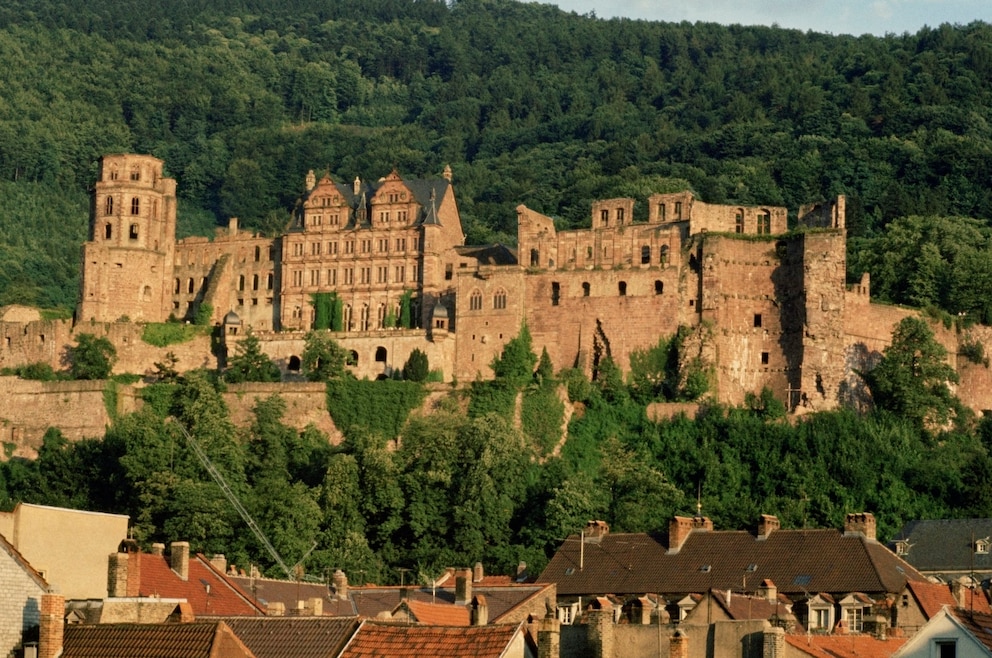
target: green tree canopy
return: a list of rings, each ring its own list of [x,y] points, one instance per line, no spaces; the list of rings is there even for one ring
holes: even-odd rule
[[[302,371],[310,381],[327,381],[344,376],[347,353],[338,343],[325,332],[315,331],[306,333],[304,350],[301,361]]]
[[[76,337],[76,345],[67,348],[67,357],[70,375],[73,379],[84,380],[97,380],[109,378],[116,359],[116,349],[107,337],[97,337],[91,334],[82,333]]]
[[[225,380],[232,383],[249,382],[277,382],[281,380],[281,374],[277,365],[262,352],[260,340],[250,330],[246,337],[235,345],[235,355],[229,359],[228,366],[223,375]]]

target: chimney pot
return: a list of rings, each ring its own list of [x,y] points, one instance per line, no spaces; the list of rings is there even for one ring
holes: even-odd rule
[[[484,577],[484,568],[481,562],[477,562],[474,566],[473,573],[473,582],[477,583],[482,581]]]
[[[187,581],[189,576],[189,560],[190,546],[188,542],[172,542],[170,546],[170,567],[182,580]]]
[[[163,556],[165,552],[165,543],[153,543],[151,547],[151,554],[158,556]]]
[[[342,570],[339,569],[334,572],[332,579],[336,597],[343,600],[348,598],[348,590],[349,588],[347,576]]]
[[[210,562],[221,574],[226,573],[227,569],[227,562],[225,554],[214,554],[212,558],[211,557]]]

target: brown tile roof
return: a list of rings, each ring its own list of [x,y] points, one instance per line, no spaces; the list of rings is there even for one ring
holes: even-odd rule
[[[770,602],[766,599],[761,597],[730,594],[728,600],[728,591],[712,591],[713,598],[728,615],[733,620],[761,620],[783,615],[787,613],[792,602],[783,595],[775,602]]]
[[[294,658],[326,658],[336,656],[354,634],[360,624],[358,618],[306,617],[229,617],[224,620],[235,634],[252,652],[256,658],[284,658],[289,651]]]
[[[430,656],[443,656],[447,658],[500,658],[516,635],[522,632],[522,625],[497,625],[457,627],[402,625],[365,621],[361,626],[355,636],[341,654],[341,658],[379,658],[386,656],[393,658],[424,658]]]
[[[881,544],[857,535],[847,535],[837,530],[775,530],[763,541],[746,531],[696,531],[691,533],[677,553],[667,554],[667,539],[639,533],[611,533],[596,541],[586,541],[582,569],[580,563],[579,536],[573,535],[564,542],[537,581],[556,583],[558,595],[641,594],[648,592],[671,594],[740,588],[743,573],[748,573],[748,580],[755,583],[770,579],[778,585],[779,592],[795,596],[811,592],[841,592],[900,593],[908,579],[923,580],[923,576]]]
[[[889,658],[906,642],[906,638],[889,638],[881,640],[869,635],[786,635],[785,640],[791,646],[814,658]]]
[[[412,599],[401,604],[406,606],[417,623],[430,625],[449,626],[467,626],[471,623],[469,607],[450,604],[433,604]]]
[[[183,580],[172,570],[166,557],[147,553],[134,553],[134,557],[140,558],[140,577],[139,596],[155,596],[165,598],[183,598],[187,600],[196,616],[209,615],[253,615],[264,614],[265,610],[255,605],[247,594],[228,580],[202,555],[191,556],[189,560],[188,580]]]
[[[947,611],[951,615],[965,628],[987,649],[992,650],[992,615],[982,614],[959,608],[948,608]]]
[[[252,653],[222,621],[175,624],[119,624],[73,625],[65,628],[62,658],[208,658],[215,656],[254,658]]]
[[[951,592],[951,586],[947,584],[933,583],[926,581],[911,581],[907,583],[907,587],[919,604],[922,610],[928,619],[933,617],[945,606],[956,607],[957,603]],[[992,614],[989,602],[981,590],[965,589],[966,608],[982,614]]]

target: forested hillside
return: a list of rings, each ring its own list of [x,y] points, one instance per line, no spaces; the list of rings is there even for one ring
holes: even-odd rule
[[[641,197],[674,179],[686,182],[707,202],[787,205],[790,209],[842,193],[849,195],[853,277],[868,267],[889,222],[909,215],[978,218],[979,266],[988,260],[987,222],[992,216],[992,121],[992,27],[981,23],[882,37],[833,36],[771,28],[602,20],[562,12],[551,6],[495,0],[366,0],[134,2],[43,0],[5,3],[0,12],[0,236],[0,301],[71,307],[76,246],[85,229],[87,196],[100,154],[118,151],[149,152],[163,159],[180,184],[180,233],[209,233],[211,226],[235,214],[248,226],[273,232],[285,225],[307,169],[326,170],[341,180],[382,177],[394,167],[409,175],[435,175],[451,164],[469,242],[514,241],[515,206],[521,202],[570,226],[586,222],[590,200],[617,195]],[[962,300],[984,290],[945,300],[936,294],[907,292],[899,284],[878,288],[883,299],[985,313]],[[954,263],[959,254],[940,252],[927,264]],[[37,269],[55,274],[51,280],[36,276]],[[27,253],[37,265],[19,265]]]

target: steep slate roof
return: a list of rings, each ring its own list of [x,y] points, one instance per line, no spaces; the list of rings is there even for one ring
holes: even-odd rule
[[[992,534],[992,519],[975,519],[916,520],[909,523],[895,535],[897,540],[906,540],[910,545],[908,552],[901,557],[917,569],[924,572],[959,571],[992,571],[992,552],[985,554],[974,553],[972,546],[973,540],[989,538]]]
[[[175,658],[208,658],[219,655],[254,658],[250,650],[239,640],[225,623],[219,621],[176,624],[116,624],[76,625],[65,627],[62,658]]]
[[[187,600],[196,616],[209,615],[253,615],[264,614],[265,610],[255,605],[248,595],[217,571],[201,553],[189,558],[188,580],[183,580],[172,570],[167,557],[145,553],[136,553],[131,556],[140,560],[140,577],[139,596],[156,596],[164,598],[183,598]]]
[[[249,648],[256,658],[283,658],[289,654],[296,658],[328,658],[337,656],[359,627],[359,619],[352,617],[231,617],[223,619],[239,639]]]
[[[906,638],[889,638],[881,640],[869,635],[862,634],[842,635],[788,635],[784,638],[789,645],[815,658],[888,658],[906,642]]]
[[[557,583],[557,595],[640,594],[648,592],[671,594],[739,588],[746,572],[748,581],[756,584],[767,578],[777,584],[780,593],[796,596],[811,592],[900,593],[908,580],[924,580],[923,576],[882,545],[857,534],[846,535],[838,530],[786,530],[778,529],[761,541],[747,531],[693,531],[677,553],[667,554],[667,539],[640,533],[621,534],[611,533],[595,541],[585,541],[584,567],[579,569],[580,555],[579,535],[570,536],[559,549],[537,581]]]
[[[412,193],[415,201],[421,206],[421,216],[414,219],[414,225],[425,224],[436,224],[440,223],[434,211],[435,206],[440,204],[451,187],[451,183],[446,178],[428,179],[408,179],[400,177],[401,181]],[[355,194],[353,184],[336,182],[328,178],[326,182],[322,176],[315,188],[304,195],[304,199],[309,198],[322,184],[331,183],[353,213],[357,210],[363,199],[371,199],[382,184],[381,182],[371,183],[363,180],[360,185],[358,194]],[[349,226],[354,227],[354,215],[349,220]],[[432,192],[436,196],[433,202],[431,198]]]
[[[512,625],[495,625],[462,627],[416,626],[367,621],[363,623],[352,640],[341,654],[340,658],[380,658],[385,655],[394,658],[424,658],[430,656],[443,656],[447,658],[500,658],[516,635],[522,632],[522,624]]]
[[[359,613],[351,601],[332,596],[326,584],[273,579],[227,574],[227,579],[236,585],[254,601],[264,608],[270,604],[278,602],[283,603],[287,612],[297,608],[297,602],[317,598],[322,600],[323,616],[353,616]]]
[[[955,607],[957,605],[949,585],[940,583],[933,583],[926,581],[910,581],[906,586],[917,601],[928,619],[933,617],[945,606]],[[992,609],[982,590],[966,589],[965,593],[966,609],[985,614],[992,614]]]

